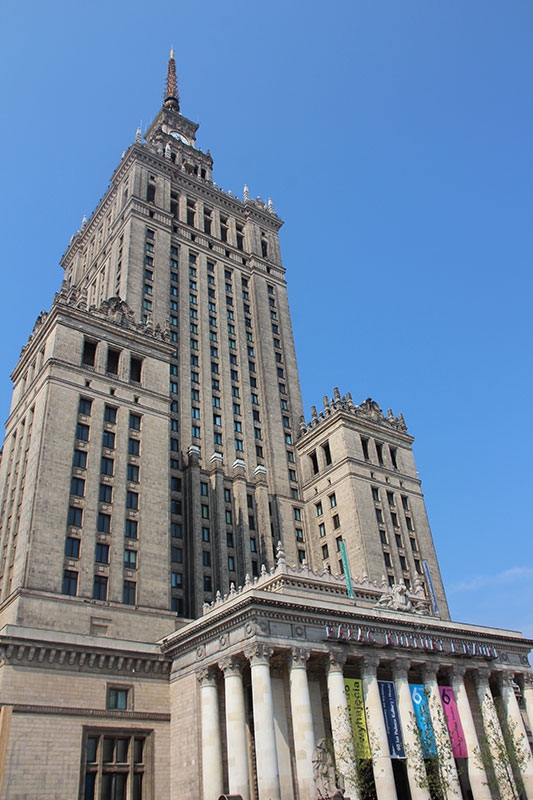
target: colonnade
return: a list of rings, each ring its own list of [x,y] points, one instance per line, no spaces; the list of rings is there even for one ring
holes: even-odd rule
[[[313,761],[316,745],[314,715],[322,714],[322,709],[313,708],[307,666],[310,652],[297,646],[283,653],[288,674],[291,739],[293,786],[289,796],[281,783],[276,740],[276,723],[270,661],[274,651],[268,645],[256,644],[246,648],[239,654],[223,658],[200,672],[203,800],[216,800],[225,791],[252,800],[257,787],[258,800],[287,800],[297,795],[298,800],[315,800],[317,793],[314,780]],[[468,777],[474,800],[491,800],[491,793],[480,753],[481,747],[474,718],[478,710],[472,708],[463,679],[468,667],[472,670],[481,717],[487,740],[495,751],[495,742],[502,733],[489,682],[490,669],[459,664],[445,666],[447,679],[452,686],[468,755],[467,763]],[[354,660],[361,678],[377,800],[394,800],[398,797],[378,683],[377,670],[381,661],[378,654],[370,654]],[[345,796],[356,800],[355,760],[344,681],[345,653],[321,653],[325,677],[333,750],[338,771],[345,775]],[[406,770],[412,800],[430,800],[429,790],[420,786],[424,767],[420,738],[414,725],[413,703],[408,680],[409,660],[404,658],[391,659],[387,653],[386,665],[392,672],[403,741],[407,755]],[[533,799],[533,763],[519,706],[511,681],[504,672],[498,672],[502,705],[515,739],[525,743],[523,755],[515,764],[528,797]],[[438,663],[417,665],[422,675],[433,730],[438,743],[450,741],[442,708],[437,680]],[[250,665],[254,736],[256,746],[255,775],[251,775],[243,669]],[[451,747],[439,748],[439,757],[446,761],[447,797],[451,800],[463,800],[460,782]],[[533,684],[526,679],[523,697],[532,727]],[[223,764],[224,757],[221,723],[225,730],[228,787],[224,787]],[[220,719],[218,684],[222,680],[226,718]],[[493,760],[503,754],[492,752]]]

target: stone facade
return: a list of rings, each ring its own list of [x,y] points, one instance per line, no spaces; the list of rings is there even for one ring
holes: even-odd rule
[[[181,114],[171,56],[164,102],[150,128],[127,149],[98,208],[72,239],[62,261],[66,276],[49,312],[42,312],[13,372],[14,393],[0,465],[0,800],[179,800],[214,800],[226,793],[248,800],[303,800],[362,796],[362,787],[380,800],[429,800],[423,779],[435,762],[420,755],[420,738],[412,724],[417,698],[429,697],[427,728],[434,731],[440,762],[447,762],[447,796],[488,800],[504,794],[499,764],[509,768],[511,788],[533,797],[531,756],[527,742],[533,718],[533,693],[527,641],[520,634],[451,622],[405,420],[368,399],[359,405],[337,391],[305,423],[278,234],[282,224],[269,201],[236,198],[213,184],[211,155],[195,147],[196,125]],[[461,741],[444,723],[445,703],[451,703],[461,724]],[[483,764],[475,751],[486,744],[489,752]]]

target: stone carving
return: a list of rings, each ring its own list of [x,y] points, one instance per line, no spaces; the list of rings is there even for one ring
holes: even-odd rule
[[[375,606],[377,608],[385,608],[402,612],[411,612],[419,614],[429,614],[429,604],[425,596],[423,587],[421,581],[417,580],[415,583],[415,591],[409,592],[405,584],[401,582],[390,587],[385,587],[382,583],[383,592]]]
[[[311,414],[311,421],[307,424],[304,419],[300,423],[299,434],[303,435],[335,412],[340,410],[376,422],[403,432],[407,431],[403,415],[399,414],[395,417],[390,408],[385,416],[378,404],[369,397],[358,406],[354,404],[350,392],[344,396],[340,395],[339,389],[334,387],[334,397],[330,399],[325,395],[323,399],[324,410],[317,413],[316,407],[312,405]]]
[[[315,797],[321,800],[342,800],[343,796],[343,791],[337,786],[336,773],[333,757],[330,748],[328,748],[326,740],[323,738],[318,741],[312,757],[313,769],[313,775],[316,793]]]

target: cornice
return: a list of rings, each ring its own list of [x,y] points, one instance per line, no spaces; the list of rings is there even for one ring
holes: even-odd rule
[[[10,706],[14,714],[20,714],[56,716],[67,717],[69,716],[100,719],[104,718],[120,727],[122,721],[126,720],[130,721],[171,722],[171,713],[130,711],[125,710],[115,711],[107,709],[99,709],[79,707],[66,707],[16,703],[12,705],[8,703],[2,703]]]

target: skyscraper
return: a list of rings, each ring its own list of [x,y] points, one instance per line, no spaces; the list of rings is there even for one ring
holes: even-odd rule
[[[9,766],[2,797],[23,797],[17,782],[17,749],[10,731],[11,710],[18,714],[17,735],[48,716],[70,728],[72,741],[61,745],[61,762],[83,798],[164,797],[178,788],[168,769],[169,751],[184,719],[175,690],[181,680],[190,705],[192,738],[182,765],[195,797],[194,737],[203,734],[203,757],[225,763],[211,784],[204,768],[202,796],[209,800],[226,785],[245,796],[288,796],[297,784],[300,800],[310,797],[310,744],[302,745],[308,760],[290,777],[291,746],[276,745],[287,774],[281,779],[244,769],[245,748],[237,765],[221,753],[244,729],[229,726],[214,750],[205,735],[206,725],[220,726],[210,690],[220,693],[224,673],[226,710],[233,697],[228,686],[238,672],[252,693],[246,703],[258,733],[264,723],[254,670],[269,660],[242,667],[242,653],[210,662],[202,680],[202,725],[197,717],[194,669],[188,659],[192,641],[199,661],[208,654],[210,637],[227,647],[226,610],[257,591],[275,596],[287,619],[304,592],[326,625],[326,641],[353,641],[353,634],[330,634],[326,620],[349,612],[352,598],[376,620],[383,613],[417,613],[448,632],[449,614],[406,425],[402,415],[385,414],[371,398],[357,405],[337,390],[305,422],[278,233],[282,224],[270,201],[252,200],[245,186],[242,200],[216,188],[211,155],[195,147],[197,125],[182,115],[172,52],[163,104],[149,128],[125,152],[98,207],[72,239],[63,258],[64,280],[49,312],[42,312],[13,372],[14,392],[2,457],[0,489],[0,594],[6,665],[2,678],[10,710],[0,717],[0,738]],[[284,668],[282,621],[276,627],[269,617],[268,628],[250,627],[266,635],[278,669]],[[52,776],[33,770],[30,797],[60,797]],[[443,633],[434,631],[423,639],[395,639],[397,646],[435,651]],[[361,643],[393,645],[393,634],[382,626],[378,635],[362,625]],[[493,659],[494,647],[482,637],[471,654]],[[326,650],[315,632],[314,669],[322,668]],[[324,735],[334,729],[335,706],[330,707],[330,718],[314,725]],[[302,638],[304,627],[295,619],[289,636]],[[31,690],[27,680],[37,674],[42,697]],[[510,639],[517,653],[524,646],[516,635]],[[318,705],[319,679],[310,695]]]

